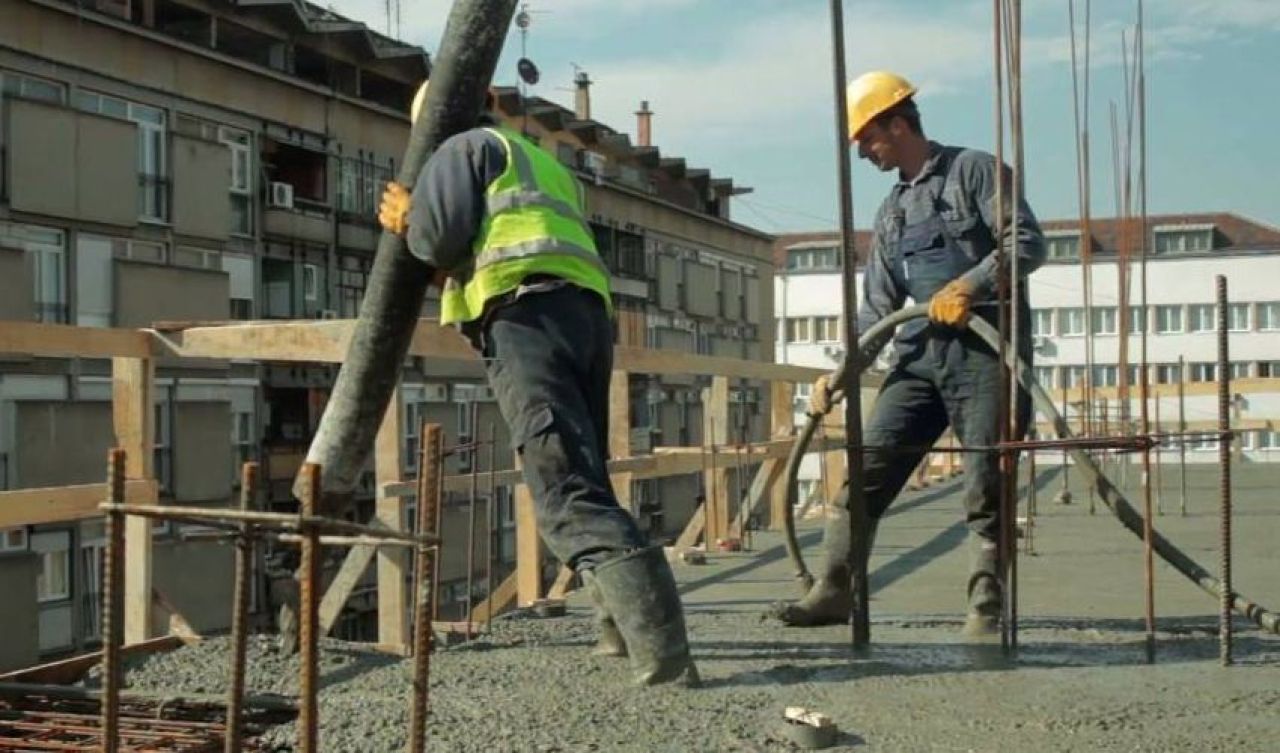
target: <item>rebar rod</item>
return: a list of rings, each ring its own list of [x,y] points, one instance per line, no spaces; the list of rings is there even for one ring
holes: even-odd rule
[[[436,598],[434,593],[437,550],[425,545],[419,545],[415,562],[415,613],[413,643],[414,648],[412,705],[410,715],[409,753],[422,753],[426,748],[426,724],[429,711],[429,681],[432,622]],[[441,456],[442,432],[440,425],[424,423],[420,435],[422,444],[420,452],[417,526],[420,531],[428,530],[436,524],[442,486]]]
[[[109,513],[105,519],[107,544],[103,572],[104,593],[101,606],[103,686],[101,709],[102,748],[105,753],[115,753],[120,750],[120,720],[119,705],[123,670],[122,665],[124,566],[124,535],[125,519],[123,513],[118,509]],[[108,452],[107,483],[108,501],[122,507],[125,497],[125,450],[116,448]]]
[[[470,457],[470,481],[468,501],[468,510],[466,598],[466,624],[465,633],[468,642],[473,636],[471,609],[473,594],[475,563],[475,540],[477,521],[478,467],[478,452],[472,450]],[[478,402],[472,401],[470,405],[470,426],[473,433],[478,434]]]
[[[1177,388],[1179,432],[1184,434],[1187,430],[1185,384],[1186,378],[1185,357],[1179,355],[1178,364],[1178,376]],[[1179,443],[1179,453],[1180,515],[1184,517],[1187,515],[1187,496],[1188,486],[1186,462],[1186,443]]]
[[[231,624],[231,677],[228,690],[227,707],[227,730],[224,748],[225,753],[237,753],[241,750],[243,733],[243,700],[245,688],[246,653],[250,589],[249,584],[252,573],[253,542],[250,522],[241,522],[241,535],[235,539],[235,552],[232,619]],[[241,467],[240,496],[240,509],[247,512],[254,506],[258,477],[258,463],[248,462]]]
[[[1232,586],[1232,520],[1231,457],[1230,410],[1231,406],[1229,356],[1228,298],[1227,281],[1225,275],[1216,275],[1215,280],[1216,286],[1217,314],[1218,428],[1221,436],[1219,440],[1220,524],[1220,573],[1221,581],[1219,625],[1220,659],[1223,666],[1229,666],[1233,663]]]
[[[300,551],[299,582],[300,709],[298,723],[298,746],[301,753],[315,753],[319,752],[318,721],[319,624],[318,609],[320,591],[319,576],[320,545],[317,540],[319,533],[316,529],[304,527]],[[316,516],[323,493],[321,484],[322,468],[314,463],[304,463],[301,476],[304,480],[300,501],[303,517]]]
[[[843,0],[829,0],[832,41],[832,77],[834,109],[835,160],[838,174],[841,258],[841,292],[845,353],[852,353],[859,342],[854,221],[850,143],[854,134],[850,133],[847,117],[847,103]],[[863,461],[860,453],[846,449],[847,501],[854,561],[851,573],[851,584],[854,597],[851,604],[851,643],[855,650],[865,649],[870,642],[869,597],[867,565],[869,558],[869,518],[863,486]],[[849,441],[855,444],[862,443],[861,401],[855,386],[854,398],[844,402],[845,433]]]
[[[490,439],[487,478],[486,522],[488,530],[486,550],[486,602],[488,606],[486,613],[486,633],[491,629],[492,621],[494,567],[497,554],[497,528],[495,519],[497,509],[496,496],[496,426],[494,422],[489,423],[489,435]]]
[[[306,531],[319,532],[324,530],[415,544],[419,543],[438,544],[438,537],[431,534],[411,534],[380,527],[363,525],[317,515],[278,513],[169,505],[151,505],[119,504],[106,502],[98,506],[100,510],[108,513],[118,510],[126,514],[157,519],[188,519],[196,521],[226,521],[255,523],[259,527],[269,529],[273,528],[291,532]]]

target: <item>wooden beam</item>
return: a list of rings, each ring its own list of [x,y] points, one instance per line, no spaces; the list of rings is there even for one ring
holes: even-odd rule
[[[490,620],[491,616],[500,613],[516,598],[518,587],[518,573],[513,572],[484,600],[476,604],[471,611],[471,622],[486,622]]]
[[[746,498],[743,502],[747,509],[746,514],[735,515],[730,531],[730,537],[742,537],[741,525],[744,518],[754,514],[766,496],[773,497],[767,493],[776,487],[786,464],[783,459],[769,459],[764,462],[757,471],[749,488]]]
[[[706,513],[706,502],[696,508],[688,523],[673,545],[677,550],[696,546],[705,529]]]
[[[350,548],[338,572],[323,595],[319,609],[319,636],[326,636],[331,631],[348,599],[373,560],[377,549],[370,545],[358,545]]]
[[[380,547],[377,554],[378,624],[379,643],[394,645],[409,645],[407,575],[409,571],[408,550],[398,547]],[[402,454],[401,390],[397,387],[394,391],[375,440],[375,478],[380,487],[385,482],[397,481],[403,477],[404,466]],[[375,499],[375,519],[382,525],[393,531],[402,531],[405,505],[403,498],[379,496]]]
[[[0,528],[28,525],[38,525],[98,518],[102,515],[98,505],[106,500],[106,484],[86,484],[60,487],[36,488],[0,492]],[[126,481],[125,502],[129,504],[152,505],[158,503],[158,487],[154,479],[134,479]]]
[[[126,479],[153,480],[154,424],[154,361],[143,358],[113,358],[112,365],[113,424],[117,446],[126,452]],[[124,643],[141,643],[151,637],[152,603],[152,520],[130,515],[125,522],[124,607]]]
[[[151,339],[145,332],[133,330],[74,326],[28,322],[0,321],[0,353],[23,354],[33,356],[58,357],[107,358],[147,358],[151,356]]]
[[[704,444],[709,445],[709,451],[719,456],[718,450],[728,443],[729,431],[729,378],[725,376],[714,376],[710,388],[704,390],[702,402],[703,406]],[[713,461],[704,475],[707,511],[706,515],[705,538],[709,550],[718,539],[726,537],[728,533],[729,510],[728,470]]]
[[[795,388],[792,383],[776,381],[770,384],[770,421],[772,437],[788,437],[794,432],[795,417],[794,400]],[[771,484],[769,526],[774,530],[781,530],[785,515],[789,491],[784,483]]]
[[[1231,380],[1231,393],[1238,394],[1280,393],[1280,378],[1243,378]],[[1189,382],[1184,384],[1185,396],[1216,396],[1218,388],[1217,381],[1212,382]],[[1178,395],[1178,384],[1149,384],[1149,398],[1176,399]],[[1119,391],[1117,387],[1094,387],[1094,397],[1098,400],[1119,400]],[[1083,388],[1078,387],[1066,389],[1068,403],[1073,403],[1082,400]],[[1050,390],[1056,402],[1062,399],[1063,389]],[[1131,395],[1131,402],[1137,402],[1137,395]]]
[[[575,574],[573,570],[563,565],[558,573],[557,577],[548,592],[548,598],[553,599],[563,599],[570,591],[570,586],[573,582]]]
[[[767,362],[691,354],[683,351],[628,347],[616,347],[615,352],[614,368],[633,373],[660,375],[703,375],[764,380],[778,380],[812,382],[818,377],[830,373],[829,370]]]
[[[323,321],[238,323],[225,325],[192,327],[178,331],[153,332],[157,353],[188,358],[241,359],[337,363],[345,359],[348,346],[356,320],[327,320]],[[474,351],[453,327],[444,327],[430,320],[420,319],[411,343],[408,355],[470,361],[479,360]]]
[[[102,651],[93,652],[8,672],[0,675],[0,682],[14,682],[30,684],[70,685],[80,681],[88,671],[102,662]],[[190,641],[176,635],[166,635],[138,643],[122,646],[121,653],[122,657],[137,657],[176,649],[188,645]]]
[[[515,487],[514,497],[516,520],[516,552],[518,584],[517,595],[519,606],[526,606],[542,597],[541,583],[543,550],[537,527],[534,502],[531,492],[525,484],[520,484]]]
[[[153,588],[152,594],[155,607],[157,607],[167,619],[168,634],[175,636],[189,644],[195,643],[201,640],[200,634],[172,603],[163,594],[159,589]]]
[[[608,429],[606,455],[610,458],[632,458],[631,433],[630,376],[626,370],[616,369],[612,372],[609,390]],[[634,475],[628,471],[611,473],[610,481],[616,499],[619,505],[639,521],[639,511],[635,509],[632,491]],[[566,568],[562,568],[550,592],[551,598],[563,598],[573,580],[573,573]]]

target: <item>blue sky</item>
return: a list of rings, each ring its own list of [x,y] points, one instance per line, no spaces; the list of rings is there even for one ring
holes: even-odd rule
[[[543,0],[529,3],[533,18],[526,49],[544,75],[530,93],[571,106],[573,65],[580,65],[593,78],[593,117],[634,135],[634,112],[643,98],[655,109],[654,143],[669,155],[756,189],[735,203],[734,219],[770,232],[832,227],[837,218],[829,17],[827,0]],[[1280,79],[1280,0],[1146,0],[1147,40],[1149,205],[1151,212],[1232,211],[1280,226]],[[917,84],[927,134],[940,141],[994,150],[991,0],[845,0],[848,75],[882,67],[902,73]],[[1038,217],[1063,218],[1078,215],[1067,0],[1024,0],[1024,117],[1028,195]],[[1094,216],[1112,215],[1115,204],[1109,108],[1123,108],[1121,32],[1136,19],[1136,0],[1093,0],[1091,126]],[[436,50],[451,3],[446,0],[402,0],[402,39]],[[891,178],[854,161],[855,223],[865,227],[891,183]],[[385,32],[384,0],[339,0],[330,7]],[[513,85],[521,40],[513,27],[494,81]]]

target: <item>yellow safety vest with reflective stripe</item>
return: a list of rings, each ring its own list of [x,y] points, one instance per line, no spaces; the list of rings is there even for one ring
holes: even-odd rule
[[[502,143],[507,157],[507,168],[486,189],[486,214],[473,245],[473,266],[461,279],[449,277],[442,296],[441,322],[446,324],[472,321],[480,317],[488,300],[517,288],[523,279],[532,274],[553,275],[598,293],[612,313],[608,271],[600,258],[584,215],[584,196],[581,184],[553,157],[514,132],[498,128],[486,128]]]

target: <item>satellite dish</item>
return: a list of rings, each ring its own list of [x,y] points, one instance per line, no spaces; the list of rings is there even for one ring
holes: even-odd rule
[[[521,10],[516,16],[515,20],[518,27],[523,30],[529,28],[531,21],[531,16],[527,11]]]
[[[521,58],[517,64],[518,75],[526,84],[533,85],[537,84],[540,78],[540,74],[538,68],[532,61],[527,58]]]

